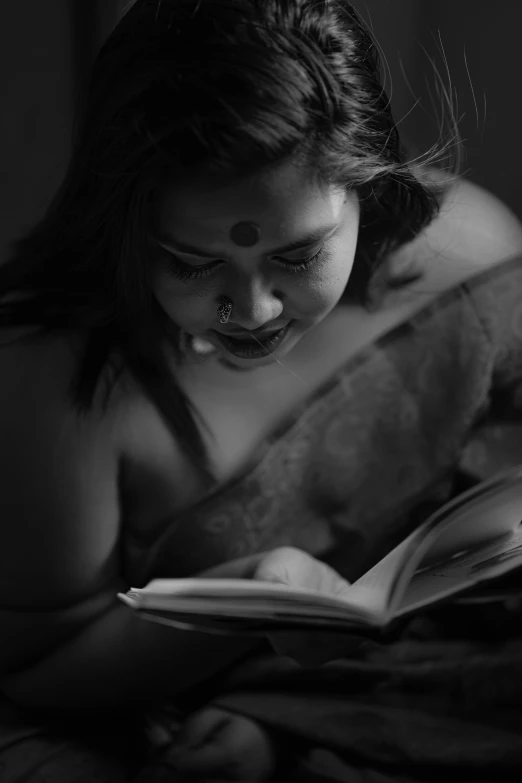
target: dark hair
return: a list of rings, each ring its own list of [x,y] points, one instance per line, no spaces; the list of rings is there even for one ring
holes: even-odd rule
[[[373,272],[393,249],[414,238],[437,212],[436,194],[422,183],[406,159],[380,77],[378,52],[367,29],[347,0],[136,0],[115,28],[98,55],[67,174],[44,218],[25,236],[14,243],[12,257],[0,269],[0,325],[38,325],[44,334],[62,330],[78,331],[87,337],[71,392],[78,413],[89,411],[96,389],[109,368],[126,369],[150,397],[187,454],[209,479],[211,474],[194,411],[169,369],[163,349],[169,344],[181,360],[178,331],[154,299],[149,282],[147,258],[148,205],[161,173],[180,166],[202,165],[232,178],[253,174],[291,157],[310,164],[323,181],[355,189],[361,201],[360,235],[350,287],[364,299]],[[112,374],[107,389],[112,389],[117,375]]]

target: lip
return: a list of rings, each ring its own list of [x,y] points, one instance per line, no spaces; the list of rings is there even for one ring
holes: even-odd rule
[[[262,342],[269,339],[280,331],[284,327],[282,326],[278,328],[267,330],[257,330],[249,332],[248,330],[244,330],[237,332],[218,332],[215,330],[220,336],[233,339],[234,341],[255,342],[256,339]],[[284,325],[286,327],[288,323]]]
[[[226,350],[237,357],[247,359],[255,359],[265,357],[274,351],[282,342],[285,338],[292,323],[290,320],[285,326],[278,330],[272,331],[263,340],[255,334],[256,340],[242,338],[235,338],[213,330],[214,334]]]

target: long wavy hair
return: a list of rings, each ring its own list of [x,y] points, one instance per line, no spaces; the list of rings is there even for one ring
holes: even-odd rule
[[[198,166],[234,178],[250,176],[295,156],[311,165],[322,181],[356,190],[361,204],[360,232],[350,290],[364,302],[372,276],[394,249],[414,238],[432,219],[439,208],[436,192],[425,185],[406,158],[381,80],[378,49],[364,23],[347,0],[136,0],[122,17],[96,58],[81,120],[77,125],[69,167],[62,183],[43,219],[13,245],[10,257],[0,269],[0,326],[34,325],[42,333],[73,331],[86,337],[70,393],[78,414],[88,413],[101,380],[107,380],[107,399],[122,369],[129,373],[153,402],[188,457],[208,480],[213,478],[194,409],[180,387],[167,360],[166,347],[182,360],[178,330],[164,313],[152,294],[147,244],[149,225],[148,207],[161,175],[177,167]]]

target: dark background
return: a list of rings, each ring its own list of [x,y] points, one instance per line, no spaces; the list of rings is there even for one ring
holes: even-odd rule
[[[374,0],[354,0],[355,5],[375,33],[387,61],[386,86],[391,93],[394,113],[405,140],[421,153],[437,141],[439,125],[435,68],[452,92],[465,152],[463,170],[470,179],[489,188],[522,217],[521,163],[519,149],[521,114],[520,102],[522,3],[514,0]],[[68,159],[72,118],[81,100],[92,59],[127,1],[123,0],[27,0],[0,4],[0,151],[0,259],[4,256],[7,242],[40,217],[62,177]]]

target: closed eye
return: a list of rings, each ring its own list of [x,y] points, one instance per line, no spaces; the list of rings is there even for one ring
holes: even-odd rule
[[[217,259],[209,263],[198,265],[187,264],[176,255],[160,245],[161,249],[168,258],[169,266],[169,271],[177,278],[181,280],[194,280],[201,279],[210,275],[226,261]],[[275,262],[282,266],[287,270],[293,273],[305,271],[312,265],[323,258],[325,254],[325,245],[323,245],[314,254],[298,259],[287,259],[280,257],[274,257]]]
[[[326,245],[322,245],[313,255],[300,259],[293,260],[285,259],[281,259],[277,262],[283,264],[285,268],[294,273],[297,272],[303,272],[310,268],[313,264],[322,260],[326,257]]]

